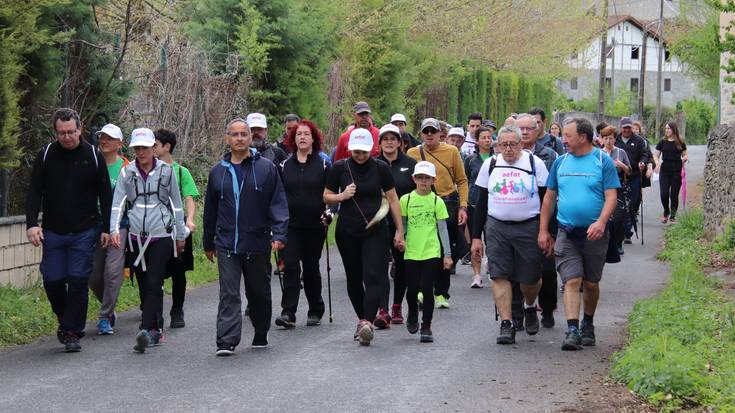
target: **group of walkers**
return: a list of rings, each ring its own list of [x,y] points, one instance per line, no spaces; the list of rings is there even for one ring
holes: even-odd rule
[[[338,213],[334,235],[346,275],[347,293],[358,321],[353,337],[362,345],[370,345],[376,330],[404,323],[410,334],[420,333],[420,342],[433,342],[433,308],[450,309],[451,276],[460,261],[473,266],[472,288],[483,288],[482,257],[487,256],[487,268],[500,327],[497,344],[514,344],[517,330],[534,336],[542,327],[553,328],[557,297],[557,276],[562,280],[563,301],[568,328],[561,349],[574,351],[595,343],[593,320],[604,263],[617,262],[635,221],[641,170],[651,160],[667,189],[664,217],[674,221],[679,191],[674,178],[686,157],[686,148],[672,122],[652,157],[644,140],[632,132],[629,118],[621,119],[621,133],[604,124],[597,135],[590,121],[579,117],[546,129],[546,113],[538,108],[510,116],[496,133],[495,123],[476,112],[468,117],[467,131],[430,117],[421,121],[418,140],[406,131],[406,116],[394,113],[389,124],[376,128],[368,102],[357,102],[351,111],[355,122],[342,134],[331,156],[324,152],[322,133],[315,124],[290,113],[284,120],[285,134],[269,144],[267,118],[258,112],[228,122],[223,136],[228,152],[211,168],[205,188],[202,235],[205,258],[217,263],[220,287],[216,335],[217,356],[232,355],[241,341],[243,317],[240,279],[244,279],[248,316],[254,328],[253,348],[267,346],[272,317],[271,274],[277,273],[282,291],[281,310],[274,324],[285,329],[295,328],[301,288],[307,300],[306,326],[319,326],[326,311],[319,264],[333,214]],[[131,268],[138,283],[142,315],[133,350],[141,353],[164,342],[163,280],[171,276],[173,294],[169,328],[184,328],[185,273],[193,269],[192,235],[195,231],[197,187],[190,172],[172,159],[177,136],[169,130],[133,129],[129,145],[136,153],[132,162],[119,155],[124,141],[120,128],[110,123],[100,130],[98,148],[81,139],[82,124],[76,111],[60,108],[52,118],[56,141],[43,147],[36,158],[27,197],[27,235],[33,245],[44,245],[41,270],[47,295],[59,322],[57,336],[68,352],[80,351],[87,313],[87,287],[101,303],[97,328],[99,335],[114,334],[116,303],[126,266]]]

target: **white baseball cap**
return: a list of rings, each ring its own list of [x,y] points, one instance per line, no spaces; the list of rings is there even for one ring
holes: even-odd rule
[[[460,136],[464,138],[465,137],[464,130],[460,127],[452,127],[449,131],[447,135],[448,136],[454,136],[452,135]]]
[[[374,144],[372,135],[367,129],[361,128],[354,128],[351,132],[349,136],[348,146],[348,150],[351,151],[355,150],[362,151],[370,152],[372,149]]]
[[[266,129],[268,128],[267,123],[266,116],[260,113],[252,113],[248,114],[246,119],[247,123],[250,128],[255,128],[257,127]]]
[[[390,123],[396,122],[398,121],[402,122],[407,123],[406,117],[402,114],[398,113],[391,115]]]
[[[132,131],[131,138],[130,147],[134,147],[138,146],[143,147],[150,147],[154,146],[155,142],[155,138],[154,134],[152,130],[148,128],[138,128]]]
[[[421,161],[416,164],[412,176],[421,175],[427,175],[436,178],[436,170],[435,165],[430,162],[426,161]]]
[[[394,125],[389,123],[381,127],[379,133],[379,137],[382,138],[385,133],[394,133],[400,141],[401,137],[400,131],[398,127]]]
[[[111,124],[106,124],[99,132],[99,133],[107,135],[112,138],[122,141],[123,139],[123,135],[121,129],[117,126],[113,124],[109,123]]]

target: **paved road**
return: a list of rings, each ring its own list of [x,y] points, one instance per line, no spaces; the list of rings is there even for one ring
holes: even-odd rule
[[[532,337],[520,332],[515,346],[499,346],[494,343],[499,324],[494,321],[490,289],[470,290],[470,267],[462,266],[452,281],[452,308],[435,312],[433,344],[419,344],[417,335],[409,335],[402,325],[378,332],[372,346],[365,348],[351,341],[356,319],[347,300],[343,273],[336,249],[332,250],[332,273],[335,322],[317,327],[305,327],[305,310],[300,308],[296,330],[271,329],[269,349],[252,349],[243,344],[233,358],[215,358],[215,322],[218,288],[216,283],[189,293],[187,300],[187,328],[169,331],[166,345],[141,355],[132,352],[139,312],[130,311],[120,315],[114,336],[84,338],[84,352],[66,355],[52,336],[34,343],[0,351],[0,412],[38,411],[304,411],[450,411],[543,412],[574,404],[578,393],[605,368],[610,353],[624,342],[626,317],[635,301],[656,292],[667,279],[667,268],[654,259],[662,232],[655,216],[661,212],[656,188],[645,190],[645,245],[628,246],[623,263],[606,266],[601,299],[596,319],[598,346],[578,352],[560,352],[564,320],[563,313],[556,311],[557,326]],[[690,147],[689,182],[701,181],[705,148]],[[251,343],[252,327],[247,323],[242,344]],[[273,280],[274,303],[280,303],[280,290]]]

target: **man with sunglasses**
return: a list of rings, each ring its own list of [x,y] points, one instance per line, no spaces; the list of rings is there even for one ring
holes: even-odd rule
[[[418,161],[424,160],[433,163],[436,169],[436,181],[433,189],[444,201],[449,215],[447,225],[452,247],[452,258],[455,265],[460,257],[456,247],[459,233],[458,226],[465,224],[467,220],[468,182],[460,154],[456,147],[439,141],[440,122],[433,118],[426,118],[421,123],[420,131],[422,144],[408,150],[407,155]],[[437,278],[435,286],[435,303],[438,308],[449,308],[450,270],[445,268]]]

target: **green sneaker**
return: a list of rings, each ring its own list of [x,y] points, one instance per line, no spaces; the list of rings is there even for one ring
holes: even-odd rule
[[[435,296],[435,307],[441,309],[449,309],[450,305],[447,298],[446,298],[442,295],[437,295],[439,296]]]

